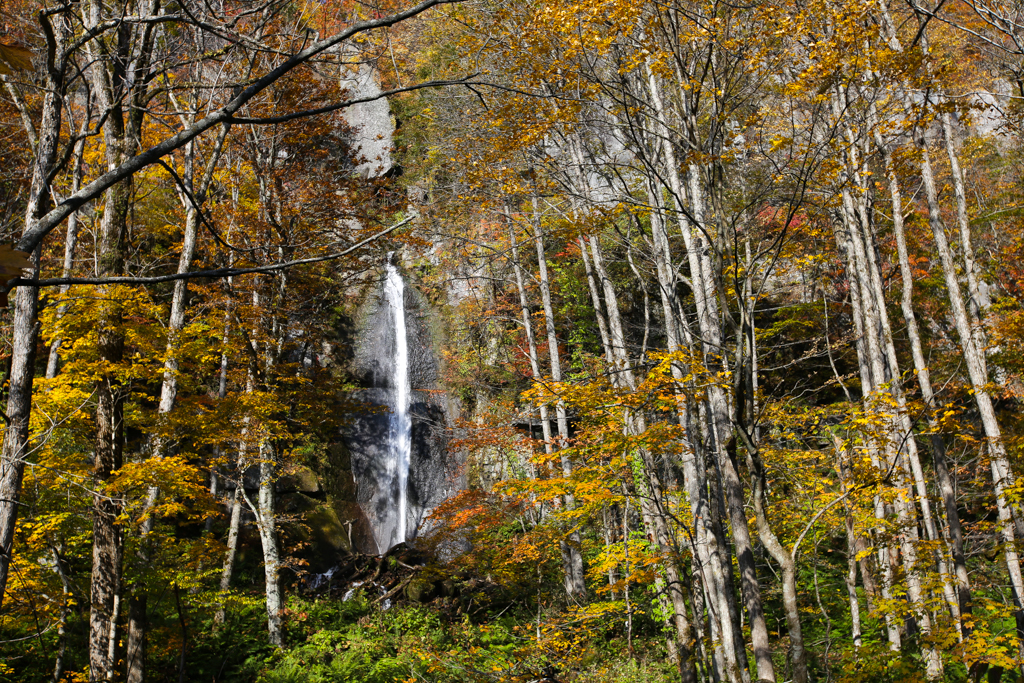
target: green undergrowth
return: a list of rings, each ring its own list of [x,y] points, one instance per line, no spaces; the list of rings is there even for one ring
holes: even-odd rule
[[[350,601],[292,599],[289,604],[288,646],[269,655],[252,657],[237,673],[260,683],[313,683],[344,682],[381,683],[427,681],[434,683],[504,682],[515,683],[547,677],[583,683],[642,681],[648,683],[673,680],[673,667],[665,662],[664,639],[653,633],[641,634],[634,642],[634,655],[630,657],[622,628],[598,614],[560,610],[541,614],[539,630],[537,615],[514,605],[491,614],[452,615],[440,602],[426,605],[409,603],[383,610],[360,590]],[[641,629],[649,625],[641,614],[636,620]],[[580,630],[581,620],[588,623]]]

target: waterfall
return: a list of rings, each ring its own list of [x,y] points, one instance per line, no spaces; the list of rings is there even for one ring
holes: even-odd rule
[[[389,506],[386,523],[378,530],[377,544],[380,552],[384,552],[407,539],[407,527],[408,507],[407,494],[412,442],[410,408],[411,387],[410,382],[408,344],[406,331],[404,282],[397,268],[393,263],[394,254],[389,254],[384,289],[386,304],[390,312],[394,336],[392,376],[389,383],[391,392],[386,471],[388,476]]]
[[[461,455],[449,449],[451,406],[439,380],[440,368],[434,345],[431,312],[428,302],[405,275],[395,254],[389,254],[360,308],[349,367],[357,387],[350,396],[363,408],[356,408],[340,434],[344,446],[336,451],[340,460],[347,453],[354,491],[341,479],[336,504],[338,519],[351,524],[350,544],[357,552],[382,554],[432,528],[431,512],[463,486]]]

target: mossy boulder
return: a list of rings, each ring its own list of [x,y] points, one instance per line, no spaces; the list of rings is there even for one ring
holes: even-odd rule
[[[423,603],[427,603],[439,596],[440,592],[438,584],[426,577],[422,576],[417,576],[410,581],[405,588],[404,592],[406,597],[413,602]]]

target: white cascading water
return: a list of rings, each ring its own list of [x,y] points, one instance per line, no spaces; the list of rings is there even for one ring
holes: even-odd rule
[[[393,400],[389,422],[389,434],[387,471],[391,493],[391,508],[388,515],[389,519],[377,541],[381,552],[385,552],[392,547],[407,540],[407,491],[411,452],[411,417],[409,412],[411,388],[410,384],[408,346],[406,334],[404,282],[389,253],[384,289],[385,299],[391,313],[395,338],[393,364],[393,373],[390,384],[393,390]]]

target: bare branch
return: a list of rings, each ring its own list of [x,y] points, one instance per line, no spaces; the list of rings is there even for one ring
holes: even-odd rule
[[[300,111],[274,117],[255,118],[237,117],[231,117],[227,120],[232,123],[260,125],[278,124],[301,118],[305,118],[337,111],[355,105],[374,101],[397,94],[429,88],[453,86],[458,85],[487,85],[483,83],[470,81],[478,74],[472,74],[461,79],[430,81],[380,92],[379,94],[338,103],[314,109]]]
[[[20,278],[9,280],[5,292],[17,286],[45,287],[67,285],[101,285],[116,284],[139,285],[155,284],[182,280],[204,278],[223,278],[246,274],[275,272],[300,265],[317,263],[339,259],[407,224],[416,218],[415,214],[341,251],[322,256],[245,268],[225,268],[178,273],[151,277],[134,277],[130,276],[114,277],[79,278],[75,277],[34,279]]]
[[[247,103],[282,77],[310,59],[356,35],[380,28],[389,27],[416,16],[435,6],[458,3],[463,0],[424,0],[409,9],[383,18],[360,22],[326,39],[319,41],[296,53],[281,64],[254,82],[237,95],[225,106],[178,133],[163,140],[99,177],[66,199],[40,219],[25,233],[17,244],[18,249],[31,253],[47,235],[74,211],[102,194],[106,189],[138,172],[212,128],[228,121]]]

